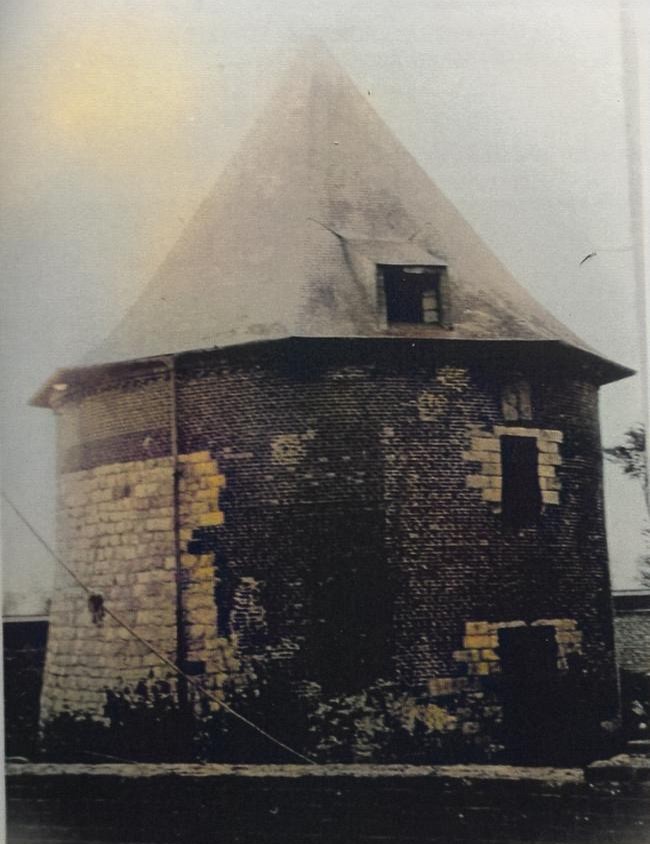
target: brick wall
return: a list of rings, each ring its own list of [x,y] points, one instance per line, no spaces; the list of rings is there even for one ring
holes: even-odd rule
[[[57,401],[57,446],[59,469],[63,474],[113,463],[155,458],[168,455],[170,450],[170,423],[171,405],[168,370],[152,363],[148,369],[139,368],[127,377],[98,378],[89,385],[70,390]]]
[[[264,582],[269,628],[276,630],[275,647],[285,637],[300,643],[311,618],[309,572],[323,567],[332,571],[347,558],[363,556],[377,534],[373,516],[384,522],[384,550],[373,562],[376,579],[385,582],[393,592],[395,672],[407,684],[421,684],[458,671],[452,652],[462,647],[465,622],[476,619],[495,621],[570,618],[585,632],[584,654],[612,680],[612,647],[601,494],[600,455],[596,416],[596,389],[564,379],[534,384],[535,425],[564,436],[562,466],[551,467],[564,486],[561,506],[548,502],[538,527],[511,534],[479,490],[468,486],[467,480],[479,467],[465,460],[477,427],[492,432],[502,424],[500,397],[502,375],[452,361],[366,360],[358,358],[309,367],[304,361],[191,359],[179,376],[179,402],[190,411],[180,421],[183,450],[211,449],[229,481],[224,497],[225,525],[214,546],[224,565]],[[340,530],[341,511],[353,512],[358,526],[349,534]]]
[[[544,371],[541,361],[489,359],[445,343],[434,349],[403,344],[341,343],[336,346],[293,342],[180,357],[176,369],[178,439],[181,456],[181,547],[184,572],[184,617],[190,657],[203,662],[215,689],[233,672],[252,678],[262,662],[304,694],[328,695],[359,691],[380,681],[448,703],[463,688],[481,699],[485,672],[471,666],[499,663],[471,655],[466,624],[554,623],[557,644],[573,645],[591,685],[589,708],[598,721],[615,719],[617,706],[603,514],[596,388],[581,376]],[[122,613],[169,653],[173,653],[174,595],[169,385],[164,372],[103,387],[101,393],[70,395],[61,406],[61,542],[68,561]],[[97,711],[103,685],[119,676],[128,679],[153,666],[153,658],[109,623],[100,628],[88,616],[85,597],[72,590],[54,599],[44,698],[46,716],[52,703]],[[475,449],[476,439],[496,441],[507,425],[526,428],[537,440],[546,487],[539,523],[515,532],[504,525],[499,509],[499,488],[486,500],[485,486],[470,479],[491,475]],[[525,421],[513,419],[512,401],[504,418],[503,389],[524,379],[530,386]],[[449,723],[459,730],[468,716],[457,701]]]
[[[629,671],[644,673],[650,672],[650,611],[646,610],[616,613],[615,622],[616,651],[620,667]]]

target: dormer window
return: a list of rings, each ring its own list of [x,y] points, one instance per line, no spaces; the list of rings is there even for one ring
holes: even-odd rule
[[[402,323],[417,324],[443,324],[442,311],[441,284],[444,273],[444,267],[426,266],[385,266],[381,268],[386,307],[386,317],[388,324]]]

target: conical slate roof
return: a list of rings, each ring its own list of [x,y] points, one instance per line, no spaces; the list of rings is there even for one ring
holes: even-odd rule
[[[445,339],[484,339],[559,340],[586,350],[585,344],[536,302],[507,271],[381,120],[333,59],[322,54],[296,66],[173,249],[121,323],[87,363],[102,363],[289,336],[326,337],[374,337],[391,335]],[[377,264],[446,264],[454,326],[426,325],[387,326],[378,306]]]

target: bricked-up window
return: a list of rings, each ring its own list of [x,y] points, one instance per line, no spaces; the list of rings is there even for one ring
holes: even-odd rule
[[[537,446],[536,438],[531,436],[501,436],[502,499],[502,511],[504,520],[511,526],[516,529],[534,524],[540,514],[542,501],[539,480]]]
[[[442,323],[441,292],[441,282],[444,269],[440,267],[397,267],[387,266],[382,268],[386,306],[387,323],[409,323],[438,324]]]
[[[528,382],[522,379],[507,385],[503,388],[502,395],[502,408],[503,416],[506,421],[519,421],[532,419],[532,410],[530,388]]]

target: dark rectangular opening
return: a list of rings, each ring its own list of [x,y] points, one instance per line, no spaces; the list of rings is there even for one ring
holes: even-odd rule
[[[408,323],[441,324],[440,279],[443,270],[433,267],[382,267],[386,304],[386,314],[388,323]]]
[[[534,524],[540,514],[542,501],[539,480],[537,446],[536,438],[532,436],[508,436],[501,436],[502,492],[502,509],[504,520],[514,528],[520,528]]]
[[[536,627],[517,627],[500,629],[498,635],[499,639],[498,652],[502,670],[501,681],[501,693],[503,709],[503,736],[510,755],[515,762],[543,761],[549,754],[555,754],[561,749],[557,747],[562,721],[562,708],[568,704],[559,694],[557,664],[558,650],[554,628],[545,625]]]
[[[523,627],[503,628],[498,631],[499,647],[499,656],[504,677],[515,677],[519,683],[526,678],[534,679],[556,673],[558,649],[555,634],[555,628],[549,625],[541,625],[533,627]]]
[[[360,510],[348,513],[321,507],[316,524],[311,525],[311,626],[304,650],[312,675],[328,694],[351,693],[367,687],[387,673],[390,663],[393,604],[393,590],[383,547],[384,516],[382,511]]]

